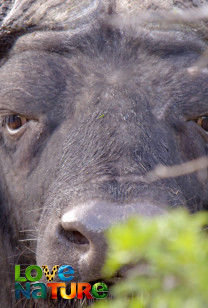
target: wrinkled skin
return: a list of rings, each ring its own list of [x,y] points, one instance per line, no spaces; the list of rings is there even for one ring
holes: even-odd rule
[[[1,119],[10,114],[24,115],[28,120],[17,134],[11,136],[4,122],[0,128],[1,212],[1,252],[2,268],[13,275],[13,264],[47,264],[51,269],[54,264],[70,264],[75,270],[75,280],[84,281],[92,281],[102,279],[100,272],[106,252],[104,233],[110,226],[135,214],[150,216],[165,213],[169,208],[186,207],[192,212],[208,208],[208,191],[206,173],[202,180],[195,173],[181,177],[158,181],[151,183],[140,181],[139,177],[154,169],[158,164],[175,165],[206,155],[208,135],[194,120],[208,113],[208,75],[206,71],[196,75],[189,74],[187,68],[194,64],[206,47],[206,43],[190,30],[170,31],[138,29],[124,30],[119,26],[109,26],[109,16],[93,21],[93,26],[85,28],[74,34],[70,32],[34,32],[18,36],[2,61],[0,72],[0,115]],[[14,277],[6,279],[6,287],[10,293]],[[2,302],[12,307],[12,300],[4,295]],[[6,278],[2,270],[1,277]]]

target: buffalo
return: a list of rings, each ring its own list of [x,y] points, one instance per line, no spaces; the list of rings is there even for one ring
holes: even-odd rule
[[[101,270],[107,249],[104,233],[111,225],[137,214],[148,216],[163,214],[171,208],[186,207],[191,213],[207,209],[208,199],[207,170],[205,165],[199,172],[194,171],[175,176],[156,178],[150,176],[158,165],[175,166],[206,157],[208,150],[208,105],[207,28],[206,19],[207,9],[205,1],[141,1],[85,0],[81,1],[41,0],[7,0],[1,2],[0,51],[0,227],[1,297],[1,307],[35,307],[39,304],[29,300],[28,306],[24,299],[17,302],[14,297],[14,264],[20,264],[23,268],[33,264],[46,265],[51,269],[55,264],[69,264],[75,269],[74,280],[90,282],[102,280]],[[44,303],[42,307],[52,307],[53,302]],[[63,307],[73,303],[54,303]]]

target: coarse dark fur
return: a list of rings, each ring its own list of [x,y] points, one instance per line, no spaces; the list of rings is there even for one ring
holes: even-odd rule
[[[180,177],[149,183],[139,179],[160,164],[168,166],[178,164],[207,155],[208,134],[196,122],[197,118],[208,114],[208,72],[205,68],[196,74],[190,74],[189,68],[194,65],[206,50],[207,44],[203,29],[194,25],[176,22],[167,29],[154,14],[154,22],[146,25],[143,13],[139,12],[129,17],[127,13],[116,11],[115,2],[99,1],[97,6],[70,23],[65,15],[56,22],[48,21],[46,12],[42,15],[32,9],[35,1],[22,1],[27,5],[21,14],[14,10],[11,16],[13,2],[3,12],[9,19],[2,18],[1,36],[0,99],[0,120],[11,114],[26,116],[27,122],[17,135],[10,135],[3,120],[0,129],[0,273],[1,284],[0,302],[2,307],[61,307],[77,305],[77,302],[35,302],[22,300],[16,304],[14,297],[14,264],[21,264],[23,269],[30,264],[48,265],[50,269],[55,264],[70,264],[75,270],[75,281],[93,281],[102,279],[100,272],[105,257],[106,245],[103,233],[110,225],[136,214],[149,215],[161,214],[169,208],[184,206],[192,212],[208,208],[207,170],[200,177],[195,173]],[[28,22],[32,14],[27,11],[29,6],[35,17]],[[64,12],[64,6],[60,6],[60,15]],[[125,16],[125,20],[119,22],[119,16]]]

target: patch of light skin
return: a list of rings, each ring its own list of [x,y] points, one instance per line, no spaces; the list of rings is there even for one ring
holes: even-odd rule
[[[204,68],[202,69],[197,66],[193,66],[187,69],[187,70],[190,75],[199,74],[199,73],[208,74],[208,68]]]
[[[70,211],[69,211],[62,216],[62,220],[61,218],[63,224],[73,222],[77,220],[77,210],[75,209]]]
[[[124,207],[123,205],[118,205],[110,207],[104,202],[98,202],[96,207],[96,201],[92,201],[90,202],[84,203],[78,207],[71,209],[62,216],[61,222],[64,229],[69,229],[75,224],[79,222],[80,227],[87,228],[88,232],[94,232],[98,234],[102,232],[108,228],[116,222],[124,221],[131,216],[138,215],[151,216],[155,214],[160,214],[164,213],[164,209],[158,207],[151,204],[139,204],[128,204]]]
[[[64,214],[61,219],[62,224],[66,224],[73,223],[77,221],[78,215],[80,215],[80,207],[76,207],[73,209],[71,209]],[[88,205],[86,211],[87,213],[94,204],[94,202],[88,202]],[[85,215],[85,206],[83,205],[81,209],[82,211],[82,215]],[[80,219],[80,216],[79,217]]]

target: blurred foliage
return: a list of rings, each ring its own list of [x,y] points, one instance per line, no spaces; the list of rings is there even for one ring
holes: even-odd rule
[[[108,241],[110,246],[107,260],[103,270],[105,277],[108,278],[116,274],[120,267],[130,264],[127,271],[127,278],[116,283],[110,290],[113,299],[101,300],[94,305],[94,308],[130,308],[150,307],[153,308],[174,308],[178,307],[189,308],[203,308],[208,307],[208,235],[206,231],[206,225],[208,221],[208,214],[202,212],[192,215],[183,210],[175,210],[164,216],[160,216],[153,218],[133,218],[126,223],[112,227],[107,234]]]

